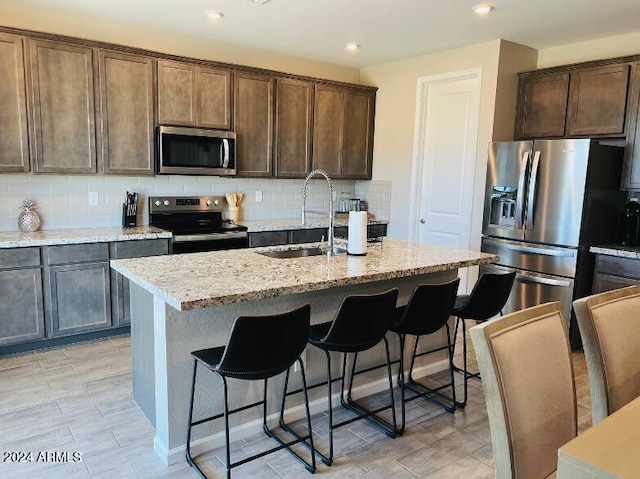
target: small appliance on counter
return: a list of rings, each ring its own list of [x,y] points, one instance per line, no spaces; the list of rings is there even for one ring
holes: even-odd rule
[[[621,224],[621,244],[625,246],[640,246],[640,199],[636,198],[631,198],[625,207],[622,213]]]

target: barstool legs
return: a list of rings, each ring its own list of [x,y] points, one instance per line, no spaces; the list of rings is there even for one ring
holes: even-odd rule
[[[281,449],[286,449],[295,457],[303,463],[309,472],[314,473],[316,468],[311,423],[311,418],[308,399],[308,395],[304,365],[302,359],[297,358],[301,367],[302,379],[307,425],[309,433],[307,436],[301,436],[285,424],[283,414],[290,370],[286,371],[285,381],[280,419],[280,425],[288,432],[295,437],[295,440],[286,443],[269,428],[266,421],[268,408],[267,403],[267,393],[268,379],[264,379],[263,400],[258,402],[229,411],[228,404],[228,387],[226,377],[220,374],[217,375],[222,379],[223,387],[223,413],[208,417],[197,421],[193,421],[193,414],[197,368],[197,360],[194,361],[186,443],[186,459],[189,465],[194,468],[203,479],[207,479],[206,475],[194,461],[190,450],[192,427],[194,426],[223,417],[224,421],[226,468],[226,479],[231,479],[231,469],[235,467],[277,451]],[[262,404],[263,428],[266,435],[277,442],[279,446],[262,452],[231,464],[229,417],[231,413],[237,412]],[[311,461],[308,462],[289,447],[300,442],[311,450]]]

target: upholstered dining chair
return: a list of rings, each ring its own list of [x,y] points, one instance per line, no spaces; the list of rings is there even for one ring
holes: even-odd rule
[[[494,455],[496,478],[529,479],[555,477],[558,449],[577,435],[577,407],[574,376],[567,324],[562,312],[560,302],[555,302],[521,310],[478,325],[469,330],[478,360],[487,407]]]
[[[573,304],[584,349],[592,401],[592,423],[595,424],[640,395],[640,305],[640,286],[631,286],[594,295],[576,300]]]

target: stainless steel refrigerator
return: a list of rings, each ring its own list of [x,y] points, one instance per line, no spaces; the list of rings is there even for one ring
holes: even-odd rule
[[[591,245],[615,242],[618,215],[626,200],[626,193],[619,190],[624,148],[604,145],[588,139],[493,142],[489,150],[483,225],[482,251],[499,254],[499,264],[482,267],[481,272],[496,271],[500,272],[517,271],[514,287],[504,311],[509,312],[551,301],[561,301],[567,318],[571,318],[571,303],[573,299],[590,294],[593,275],[594,257],[588,250]],[[571,324],[571,340],[574,347],[580,344],[577,327],[573,318]]]

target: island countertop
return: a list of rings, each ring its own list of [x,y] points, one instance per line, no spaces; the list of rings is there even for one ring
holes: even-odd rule
[[[495,255],[467,250],[459,250],[403,240],[385,238],[383,242],[368,247],[366,256],[352,256],[341,254],[331,257],[325,255],[285,259],[266,257],[259,252],[277,249],[296,249],[292,246],[231,250],[118,260],[111,260],[112,268],[177,310],[182,311],[291,294],[436,272],[495,262],[499,258]]]

